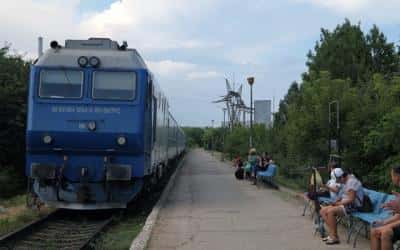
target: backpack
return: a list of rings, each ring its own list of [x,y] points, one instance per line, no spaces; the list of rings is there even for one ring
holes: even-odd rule
[[[235,175],[236,179],[241,180],[244,178],[244,169],[240,167],[235,171]]]
[[[373,206],[372,202],[369,197],[365,192],[364,194],[362,204],[362,206],[357,210],[360,212],[369,213],[373,212]]]

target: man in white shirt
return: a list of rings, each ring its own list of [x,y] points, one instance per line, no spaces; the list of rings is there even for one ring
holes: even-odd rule
[[[364,198],[364,194],[363,189],[361,182],[352,175],[345,172],[340,168],[335,168],[333,171],[336,178],[339,183],[343,184],[343,195],[333,204],[322,209],[321,208],[320,214],[324,220],[328,228],[329,232],[329,236],[322,239],[329,245],[339,244],[340,242],[337,231],[337,224],[336,217],[345,215],[358,210],[362,206],[362,202]]]

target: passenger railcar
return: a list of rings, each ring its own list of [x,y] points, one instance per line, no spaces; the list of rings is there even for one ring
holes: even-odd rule
[[[178,157],[185,149],[185,136],[170,112],[168,100],[143,60],[136,50],[127,48],[127,44],[120,45],[116,42],[109,39],[92,38],[87,40],[67,40],[62,48],[57,42],[52,42],[50,47],[31,67],[28,101],[26,171],[30,184],[31,191],[47,204],[60,208],[79,209],[95,209],[124,208],[146,185],[155,184],[161,177],[168,162]]]

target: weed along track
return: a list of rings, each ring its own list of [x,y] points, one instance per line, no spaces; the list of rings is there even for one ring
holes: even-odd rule
[[[33,222],[16,231],[4,236],[0,237],[0,250],[13,249],[41,249],[51,250],[56,249],[125,249],[129,248],[131,242],[136,235],[142,228],[147,216],[151,211],[176,168],[178,164],[182,163],[183,160],[171,163],[170,168],[165,172],[163,177],[151,191],[143,191],[126,209],[102,210],[68,210],[60,209],[53,212],[43,218]]]
[[[95,211],[77,211],[57,210],[48,216],[42,219],[30,224],[19,230],[10,234],[0,238],[0,249],[83,249],[89,247],[89,245],[99,234],[104,228],[112,222],[115,214],[115,212],[107,211],[103,212]]]

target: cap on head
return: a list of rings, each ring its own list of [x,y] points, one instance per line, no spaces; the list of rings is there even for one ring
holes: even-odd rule
[[[335,168],[333,171],[334,174],[336,178],[339,178],[343,176],[344,175],[344,171],[340,168]]]

